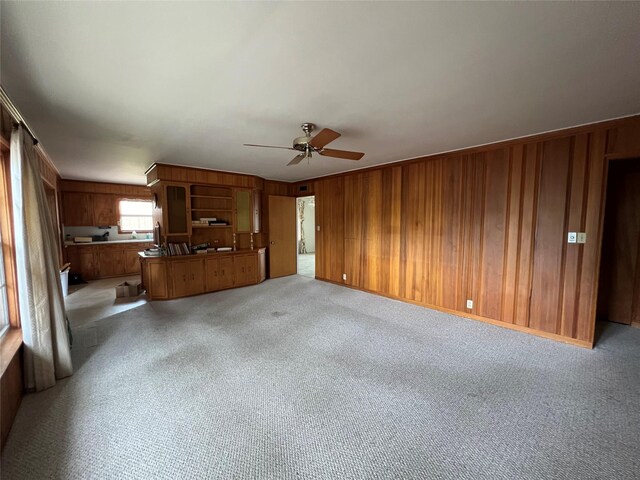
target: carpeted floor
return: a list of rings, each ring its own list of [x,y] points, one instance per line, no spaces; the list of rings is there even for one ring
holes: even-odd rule
[[[297,259],[297,271],[298,275],[307,276],[305,277],[315,278],[315,253],[310,253],[308,254],[298,254]]]
[[[640,330],[608,324],[595,351],[550,341],[294,275],[245,288],[168,302],[152,302],[76,329],[74,354],[76,374],[44,392],[25,397],[2,457],[2,479],[82,479],[275,478],[334,479],[356,478],[515,479],[628,479],[640,477]]]

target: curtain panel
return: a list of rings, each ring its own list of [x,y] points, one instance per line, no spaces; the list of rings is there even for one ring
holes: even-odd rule
[[[19,305],[24,345],[24,372],[26,389],[39,391],[53,386],[57,380],[73,373],[66,321],[66,316],[57,260],[57,245],[58,241],[52,219],[48,212],[46,196],[32,139],[21,125],[12,131],[10,150],[11,182],[12,187]]]

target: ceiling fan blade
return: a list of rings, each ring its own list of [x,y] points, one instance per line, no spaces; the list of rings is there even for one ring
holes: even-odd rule
[[[287,147],[275,146],[267,145],[249,144],[243,144],[244,146],[257,147],[273,148],[282,149],[295,150],[291,147]]]
[[[302,153],[293,158],[293,160],[288,163],[287,166],[296,165],[302,161],[306,156],[306,154],[304,153]]]
[[[342,135],[332,130],[325,128],[312,138],[308,143],[312,146],[316,148],[321,148],[340,137]]]
[[[327,156],[344,159],[355,160],[360,160],[364,155],[365,153],[340,150],[330,149],[322,149],[319,153],[320,155]]]

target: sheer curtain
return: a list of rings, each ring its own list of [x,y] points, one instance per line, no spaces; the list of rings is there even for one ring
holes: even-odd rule
[[[73,374],[64,305],[61,287],[57,254],[57,238],[48,209],[44,187],[40,175],[38,161],[31,136],[19,125],[12,133],[10,151],[11,177],[19,300],[19,306],[24,347],[24,364],[25,386],[28,390],[42,390],[54,385],[56,380]]]

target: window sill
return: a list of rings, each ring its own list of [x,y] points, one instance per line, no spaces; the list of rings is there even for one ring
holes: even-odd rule
[[[22,331],[18,328],[10,328],[7,332],[0,340],[0,376],[2,376],[22,344]]]

